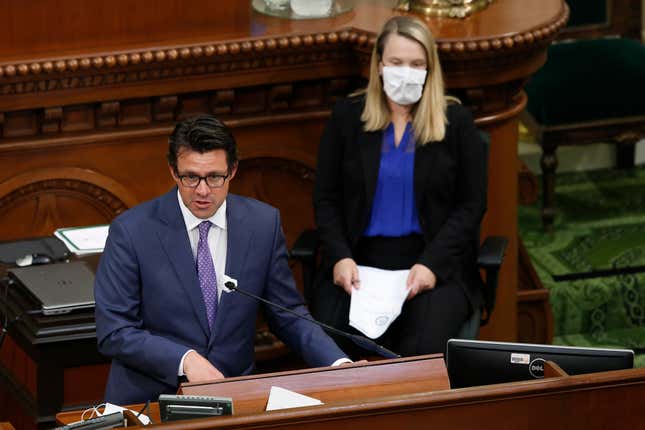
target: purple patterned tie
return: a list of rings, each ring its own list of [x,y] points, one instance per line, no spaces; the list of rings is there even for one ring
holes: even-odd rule
[[[211,327],[217,311],[217,279],[213,261],[208,244],[208,233],[211,226],[211,221],[203,221],[199,226],[199,239],[197,251],[197,268],[199,280],[206,308],[209,327]]]

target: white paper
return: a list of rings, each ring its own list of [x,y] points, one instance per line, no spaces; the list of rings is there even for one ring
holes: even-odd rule
[[[402,306],[409,292],[406,286],[409,270],[390,271],[366,266],[358,266],[360,289],[353,289],[350,304],[349,321],[350,325],[360,331],[368,337],[374,339],[382,335],[396,318],[400,315]]]
[[[108,415],[117,412],[127,410],[127,409],[120,406],[109,403],[106,403],[104,410],[101,415]],[[130,410],[139,420],[142,424],[147,425],[150,423],[149,417],[143,414],[138,415],[138,411]]]
[[[272,386],[269,394],[269,398],[267,404],[266,411],[311,406],[320,405],[324,404],[320,400],[294,392],[280,387]]]
[[[92,253],[98,253],[103,251],[107,238],[109,229],[109,225],[96,225],[98,226],[62,228],[58,229],[54,232],[55,236],[62,240],[70,251],[77,255],[82,255]]]

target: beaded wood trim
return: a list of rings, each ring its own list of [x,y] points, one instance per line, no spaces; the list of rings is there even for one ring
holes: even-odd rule
[[[352,29],[336,32],[296,35],[290,37],[251,39],[218,43],[171,47],[110,53],[105,55],[95,55],[38,60],[32,62],[10,63],[0,64],[0,82],[14,81],[24,77],[35,78],[45,78],[51,75],[80,72],[104,72],[115,69],[128,70],[146,64],[155,64],[172,69],[177,63],[191,60],[196,61],[231,61],[251,55],[287,52],[306,48],[331,46],[341,44],[345,44],[361,50],[370,50],[375,42],[375,35],[365,31]],[[512,36],[485,38],[470,41],[456,40],[438,40],[440,53],[457,55],[478,53],[483,54],[504,51],[510,53],[553,38],[565,24],[569,15],[569,9],[565,6],[563,13],[553,21],[542,26]]]

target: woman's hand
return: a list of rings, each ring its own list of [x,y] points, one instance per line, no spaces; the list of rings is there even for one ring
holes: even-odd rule
[[[333,272],[333,283],[343,288],[347,294],[351,295],[353,287],[357,289],[360,287],[360,283],[357,266],[355,262],[352,258],[345,258],[340,260],[334,265]]]
[[[436,285],[436,277],[430,269],[424,265],[420,264],[415,264],[411,269],[407,279],[407,287],[409,291],[407,299],[411,299],[424,290],[433,289]]]

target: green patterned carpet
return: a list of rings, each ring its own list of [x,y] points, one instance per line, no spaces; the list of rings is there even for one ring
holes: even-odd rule
[[[555,324],[554,344],[583,346],[624,347],[637,350],[636,366],[645,368],[645,167],[628,171],[608,170],[557,174],[556,199],[559,212],[555,224],[555,233],[549,234],[542,230],[539,213],[540,203],[519,209],[520,232],[538,274],[545,287],[549,289]],[[636,273],[623,273],[630,270]]]

